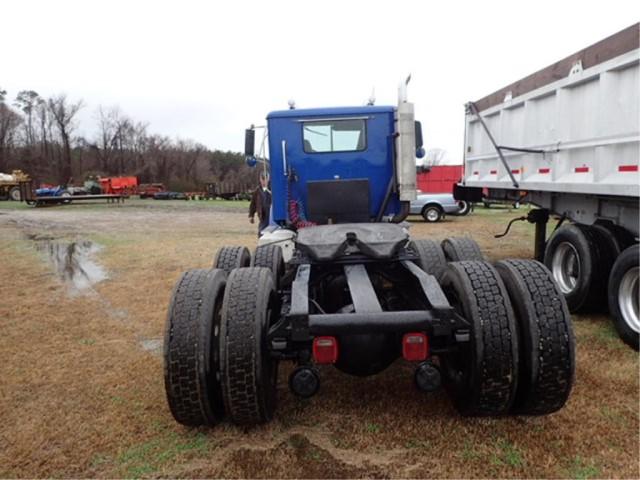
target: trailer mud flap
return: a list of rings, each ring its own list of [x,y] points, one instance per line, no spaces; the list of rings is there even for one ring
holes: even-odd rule
[[[462,200],[470,202],[481,202],[483,198],[482,193],[483,188],[479,187],[469,187],[458,184],[454,185],[453,193],[454,199],[459,201]]]

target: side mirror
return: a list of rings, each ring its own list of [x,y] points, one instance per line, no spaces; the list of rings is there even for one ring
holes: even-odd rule
[[[415,121],[415,144],[416,150],[417,150],[423,147],[423,137],[422,133],[421,122],[417,121]]]
[[[252,128],[245,130],[245,157],[253,157],[254,155],[255,136],[255,132]]]

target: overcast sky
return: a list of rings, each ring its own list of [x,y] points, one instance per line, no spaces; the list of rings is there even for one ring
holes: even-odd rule
[[[416,116],[422,121],[426,148],[445,148],[455,160],[462,155],[464,102],[475,100],[639,21],[640,2],[611,0],[594,2],[546,1],[510,2],[474,1],[465,2],[355,1],[186,1],[0,1],[0,88],[6,89],[11,99],[22,89],[32,89],[44,96],[65,92],[72,99],[84,99],[80,133],[92,137],[97,105],[116,106],[134,119],[147,121],[151,132],[193,139],[210,147],[240,151],[243,147],[243,129],[252,123],[261,124],[268,111],[286,108],[288,99],[294,98],[298,107],[364,105],[374,87],[378,104],[396,104],[398,82],[412,73],[409,97],[416,105]]]

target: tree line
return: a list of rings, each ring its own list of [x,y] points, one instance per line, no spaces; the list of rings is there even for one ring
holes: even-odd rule
[[[30,175],[35,181],[65,185],[72,179],[74,184],[81,184],[88,176],[138,176],[141,183],[161,182],[173,190],[201,190],[204,183],[224,181],[250,185],[257,182],[257,172],[246,165],[242,154],[229,151],[212,150],[192,140],[176,139],[148,132],[148,123],[133,120],[117,107],[98,107],[95,113],[96,128],[91,138],[78,135],[78,113],[86,106],[82,100],[73,100],[63,94],[44,97],[32,90],[21,90],[12,101],[6,91],[0,88],[0,172],[8,173],[17,168]]]

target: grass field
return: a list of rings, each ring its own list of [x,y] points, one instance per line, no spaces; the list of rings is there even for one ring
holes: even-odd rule
[[[91,205],[28,209],[11,202],[0,202],[0,390],[0,477],[377,477],[639,478],[639,362],[637,353],[620,342],[606,315],[573,316],[577,342],[577,373],[574,389],[566,408],[548,417],[460,418],[444,392],[424,396],[413,389],[410,366],[400,361],[378,376],[355,379],[330,368],[323,369],[321,393],[307,401],[294,398],[286,387],[289,365],[281,367],[278,410],[271,424],[245,430],[226,423],[211,429],[189,429],[174,423],[164,397],[161,346],[166,310],[172,286],[184,269],[209,267],[216,249],[228,243],[255,247],[255,226],[247,222],[247,202],[163,202],[130,201],[122,205]],[[490,259],[532,256],[533,227],[525,222],[515,224],[509,236],[495,241],[509,219],[523,212],[481,208],[469,216],[428,225],[415,218],[412,222],[412,236],[419,238],[473,235]],[[55,255],[73,244],[79,253],[92,241],[85,266],[93,261],[106,278],[88,287],[74,283],[73,265],[56,263]]]

